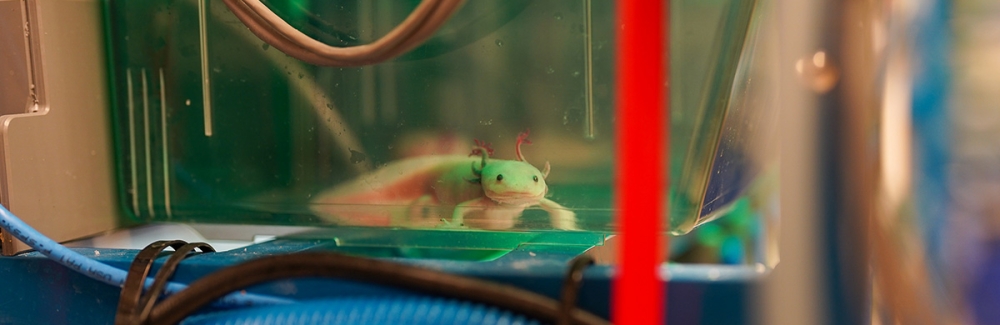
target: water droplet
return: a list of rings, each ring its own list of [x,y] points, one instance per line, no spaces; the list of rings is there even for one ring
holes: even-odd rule
[[[546,70],[546,73],[549,74],[553,74],[555,71],[552,67],[548,67]]]
[[[831,90],[839,81],[839,70],[836,63],[828,57],[826,51],[818,51],[812,55],[797,60],[794,67],[800,78],[809,88],[818,93],[825,93]]]
[[[269,49],[270,45],[266,43],[265,43],[263,44],[262,45],[262,49],[265,51]]]
[[[580,74],[580,71],[574,71],[572,74],[573,77],[577,77],[580,76],[581,72]]]
[[[561,14],[562,13],[556,13],[554,16],[555,19],[557,20],[561,20],[563,18]]]
[[[349,159],[352,163],[356,164],[364,161],[367,157],[364,153],[351,149],[349,149],[351,156]]]
[[[221,73],[222,70],[219,68],[213,68],[213,71],[217,73]]]
[[[186,106],[190,106],[191,105],[191,101],[192,100],[189,99],[185,100],[185,104]]]
[[[497,39],[495,43],[496,43],[497,46],[501,47],[505,44],[504,43],[502,40],[498,39]]]

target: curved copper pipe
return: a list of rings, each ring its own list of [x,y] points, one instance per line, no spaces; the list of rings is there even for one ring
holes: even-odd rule
[[[344,63],[327,59],[298,46],[292,43],[285,38],[279,36],[257,16],[251,12],[238,0],[223,0],[226,5],[243,24],[247,26],[252,33],[269,45],[288,55],[311,64],[327,66],[338,66],[347,65]]]
[[[381,38],[369,44],[350,47],[333,47],[311,38],[287,23],[258,0],[223,0],[227,6],[254,34],[273,47],[291,56],[311,64],[329,66],[359,66],[380,63],[395,57],[419,45],[432,35],[461,5],[464,0],[423,0],[408,17],[395,28]]]

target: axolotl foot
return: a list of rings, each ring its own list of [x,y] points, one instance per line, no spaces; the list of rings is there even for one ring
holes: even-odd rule
[[[445,218],[440,219],[442,223],[437,226],[436,228],[441,229],[460,230],[465,229],[470,229],[464,223],[460,222],[452,222]]]
[[[581,230],[578,225],[578,220],[576,214],[572,211],[551,200],[542,198],[539,203],[542,208],[549,213],[551,223],[553,228],[559,230]]]

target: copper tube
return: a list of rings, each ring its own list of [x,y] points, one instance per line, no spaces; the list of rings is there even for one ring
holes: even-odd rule
[[[312,64],[327,66],[358,66],[374,64],[389,60],[415,47],[423,42],[439,29],[462,4],[464,0],[423,0],[408,17],[395,28],[381,38],[369,44],[350,47],[333,47],[320,42],[306,35],[283,20],[258,0],[223,0],[231,12],[256,35],[271,46],[293,57]]]

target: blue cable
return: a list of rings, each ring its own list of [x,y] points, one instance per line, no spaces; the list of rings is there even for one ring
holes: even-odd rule
[[[29,226],[10,212],[4,206],[0,205],[0,227],[19,240],[58,263],[96,280],[118,287],[122,287],[127,276],[127,272],[89,258],[77,253],[45,236]],[[285,304],[294,303],[294,300],[254,294],[247,294],[233,293],[217,300],[217,305],[229,307],[236,306]],[[169,295],[183,290],[187,285],[170,282],[165,289],[165,293]],[[146,284],[147,288],[153,282],[153,278],[147,278]]]

